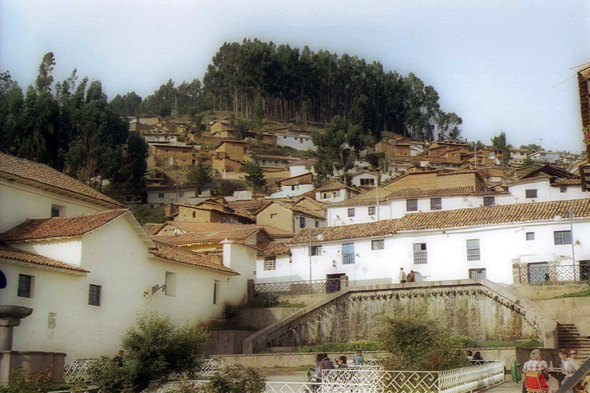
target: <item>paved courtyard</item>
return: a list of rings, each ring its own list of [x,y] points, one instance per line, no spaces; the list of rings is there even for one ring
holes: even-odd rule
[[[485,391],[487,393],[522,393],[522,386],[523,382],[516,383],[512,381],[510,375],[506,375],[506,382],[503,384],[493,388]],[[556,391],[558,390],[558,384],[557,380],[551,377],[549,381],[549,387],[550,385],[549,393]]]

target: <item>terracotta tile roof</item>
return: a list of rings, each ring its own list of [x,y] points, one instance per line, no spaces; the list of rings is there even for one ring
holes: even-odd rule
[[[112,199],[79,181],[60,172],[46,165],[0,153],[0,174],[7,175],[12,178],[28,180],[42,185],[76,194],[85,197],[108,204],[112,207],[125,205]]]
[[[271,238],[290,238],[294,236],[293,233],[271,226],[266,226],[249,224],[227,223],[211,223],[189,222],[183,222],[169,221],[164,224],[144,224],[144,230],[147,225],[171,225],[179,229],[184,232],[200,233],[207,232],[221,232],[237,230],[254,229],[264,229]],[[147,233],[151,235],[153,234]]]
[[[464,187],[451,188],[439,189],[429,189],[425,190],[417,188],[397,190],[392,192],[387,195],[387,199],[391,199],[413,197],[443,196],[466,195],[478,194],[475,189],[475,187],[469,186]]]
[[[268,243],[264,243],[259,246],[259,250],[258,255],[263,256],[273,256],[277,255],[290,254],[289,241],[281,240],[283,241],[276,241]]]
[[[571,206],[573,218],[590,217],[590,199],[578,199],[580,200],[559,201],[515,204],[453,210],[433,212],[407,214],[397,222],[397,231],[410,231],[432,229],[438,229],[487,225],[553,220],[558,215],[564,217],[568,216],[568,210]]]
[[[88,273],[89,271],[74,265],[72,265],[46,257],[40,255],[4,245],[0,245],[0,258],[30,263],[38,265],[51,267],[70,270],[84,273]]]
[[[316,189],[315,188],[315,192],[331,191],[350,188],[349,187],[339,182],[332,182],[330,183]]]
[[[384,220],[368,223],[348,225],[332,227],[326,227],[302,229],[288,244],[305,244],[309,243],[309,231],[312,230],[312,243],[318,243],[317,236],[321,234],[324,238],[323,242],[350,239],[384,236],[394,234],[398,220],[394,219],[390,220]]]
[[[145,231],[149,236],[157,234],[166,224],[167,223],[147,223],[142,226]]]
[[[260,228],[248,228],[246,229],[240,229],[221,231],[188,233],[177,236],[163,236],[153,237],[151,239],[173,245],[188,245],[205,244],[218,243],[226,239],[236,241],[244,240],[260,231]]]
[[[117,210],[112,210],[96,213],[70,217],[60,217],[44,219],[30,219],[10,230],[4,233],[0,234],[0,241],[5,242],[14,242],[40,240],[46,240],[54,238],[58,238],[80,236],[99,228],[116,218],[128,212],[125,208]]]
[[[156,248],[151,250],[150,253],[158,257],[168,260],[218,271],[235,275],[239,275],[240,274],[230,268],[223,265],[222,253],[203,253],[195,252],[171,245],[156,241],[155,242]]]
[[[551,184],[553,186],[562,186],[577,185],[581,185],[581,179],[579,178],[567,179],[561,178],[559,178],[554,180]]]

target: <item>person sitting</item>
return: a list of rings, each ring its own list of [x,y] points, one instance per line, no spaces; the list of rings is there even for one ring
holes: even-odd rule
[[[337,364],[337,368],[347,368],[348,366],[347,361],[347,357],[345,356],[339,356],[336,360]]]
[[[483,364],[483,360],[484,360],[479,351],[477,351],[473,356],[473,358],[474,364],[479,365]]]
[[[323,371],[326,370],[331,369],[335,369],[335,367],[333,363],[328,357],[327,353],[320,353],[322,354],[318,354],[318,358],[322,357],[318,364],[317,373],[319,381],[320,382],[322,381],[323,377]]]
[[[541,352],[538,348],[530,352],[530,360],[524,363],[523,368],[524,373],[525,371],[525,380],[524,385],[527,390],[541,390],[548,391],[548,386],[547,382],[548,378],[548,365],[543,359],[542,361]],[[536,375],[527,375],[526,371],[531,371],[536,372]]]
[[[364,358],[362,350],[359,349],[353,357],[353,364],[356,365],[364,365]]]
[[[472,361],[473,359],[473,352],[471,350],[467,350],[466,353],[467,360]]]

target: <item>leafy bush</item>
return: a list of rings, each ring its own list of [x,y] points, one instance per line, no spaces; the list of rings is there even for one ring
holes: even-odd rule
[[[271,292],[267,293],[262,293],[257,295],[254,299],[255,304],[259,305],[263,307],[273,307],[278,305],[279,303],[279,295],[275,293]]]
[[[474,340],[466,336],[462,335],[454,335],[450,337],[453,346],[457,348],[472,348],[477,346],[477,342]]]
[[[21,367],[11,371],[9,377],[9,384],[4,387],[0,387],[0,393],[18,393],[41,392],[47,392],[53,383],[53,378],[50,369],[40,372],[28,372]]]
[[[381,342],[375,341],[362,340],[360,341],[354,341],[346,343],[324,343],[314,347],[313,352],[355,352],[359,349],[365,351],[376,351],[385,349]]]
[[[133,392],[133,377],[134,377],[132,369],[127,362],[121,367],[111,359],[107,357],[101,357],[98,361],[93,363],[90,367],[90,373],[93,383],[97,385],[101,391],[108,392]]]
[[[209,389],[214,392],[219,393],[262,393],[266,391],[266,377],[257,369],[240,365],[235,365],[226,367],[212,376],[208,385]]]
[[[436,371],[461,367],[467,365],[467,361],[464,355],[456,349],[453,339],[443,330],[438,327],[435,321],[428,319],[424,314],[419,317],[413,316],[396,316],[395,318],[383,317],[382,321],[376,330],[377,336],[383,347],[392,355],[385,360],[383,365],[386,369],[399,370],[413,370]]]

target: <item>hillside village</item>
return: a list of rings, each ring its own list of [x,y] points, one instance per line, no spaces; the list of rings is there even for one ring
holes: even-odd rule
[[[418,283],[451,280],[486,279],[504,286],[590,280],[590,196],[587,182],[588,160],[575,154],[542,150],[501,149],[460,140],[424,141],[386,132],[378,143],[363,149],[346,174],[336,171],[329,177],[319,176],[316,169],[320,160],[313,136],[324,132],[318,123],[309,126],[266,120],[261,128],[236,131],[237,119],[230,112],[209,111],[200,124],[184,119],[139,116],[127,118],[130,133],[141,136],[148,145],[145,202],[129,194],[119,201],[47,165],[0,153],[0,265],[3,278],[2,303],[33,308],[34,313],[7,325],[16,332],[7,350],[51,352],[67,362],[117,353],[121,336],[132,323],[138,311],[156,311],[169,314],[177,324],[193,318],[210,327],[224,324],[224,305],[243,305],[266,290],[264,285],[286,285],[286,292],[317,282],[325,294],[351,287],[400,283],[399,271],[414,272]],[[145,210],[162,212],[159,220],[149,213],[139,222],[132,212],[140,205]],[[582,115],[588,124],[588,90],[581,89]],[[198,181],[191,180],[189,174],[198,167],[207,171]],[[579,325],[581,333],[590,335],[590,323]],[[222,353],[241,352],[241,339],[235,348]],[[581,80],[587,82],[587,68]]]

